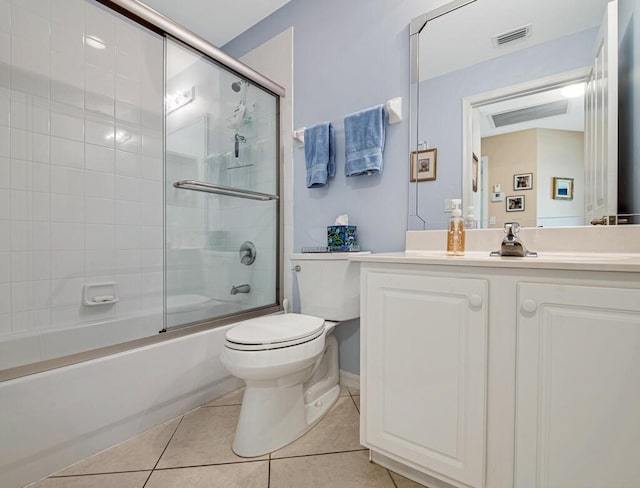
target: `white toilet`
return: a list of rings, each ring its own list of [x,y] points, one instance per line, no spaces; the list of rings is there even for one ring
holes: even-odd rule
[[[276,314],[248,320],[229,330],[221,356],[222,363],[233,375],[245,381],[246,387],[232,450],[240,456],[251,457],[263,455],[285,446],[312,428],[327,412],[339,397],[338,344],[331,332],[338,322],[359,317],[359,263],[348,261],[348,253],[324,253],[320,254],[291,254],[291,261],[297,273],[302,314]]]

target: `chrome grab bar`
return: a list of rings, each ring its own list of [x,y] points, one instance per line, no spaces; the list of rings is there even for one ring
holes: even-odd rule
[[[270,194],[235,188],[229,187],[193,180],[181,180],[173,183],[174,188],[218,194],[228,196],[234,196],[248,199],[264,201],[275,200],[280,198],[276,195]]]

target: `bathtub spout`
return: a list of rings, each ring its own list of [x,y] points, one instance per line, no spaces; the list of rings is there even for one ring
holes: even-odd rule
[[[244,284],[236,286],[232,286],[230,293],[231,295],[235,295],[239,293],[249,293],[251,289],[250,285],[248,284]]]

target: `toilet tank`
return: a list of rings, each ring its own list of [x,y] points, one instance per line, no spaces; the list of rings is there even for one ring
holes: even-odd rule
[[[311,253],[291,254],[290,258],[297,278],[300,298],[301,313],[315,316],[334,321],[344,321],[360,317],[360,283],[359,279],[360,263],[347,260],[348,256],[361,253],[336,253]]]

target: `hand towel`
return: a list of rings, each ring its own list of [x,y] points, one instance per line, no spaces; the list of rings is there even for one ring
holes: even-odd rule
[[[305,151],[305,160],[307,172],[306,188],[322,187],[326,185],[328,176],[335,177],[335,138],[333,126],[330,122],[324,122],[313,127],[305,129],[304,135]]]
[[[348,115],[344,118],[345,136],[345,153],[346,157],[345,170],[345,176],[353,176],[365,174],[383,174],[383,153],[385,141],[386,117],[384,105],[381,105]]]

